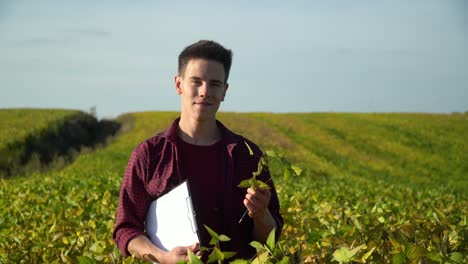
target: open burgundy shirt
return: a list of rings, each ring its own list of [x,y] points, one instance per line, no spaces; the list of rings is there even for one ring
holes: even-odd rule
[[[237,258],[251,258],[256,252],[249,244],[252,240],[253,220],[248,216],[239,224],[238,222],[245,210],[243,203],[246,190],[236,186],[243,180],[252,177],[252,172],[256,171],[259,158],[262,154],[259,148],[252,142],[245,138],[230,131],[217,120],[217,124],[223,134],[221,141],[210,147],[219,149],[221,156],[207,162],[217,162],[212,168],[211,179],[202,179],[193,184],[195,176],[187,174],[197,157],[192,157],[194,149],[184,146],[182,151],[180,147],[181,142],[176,133],[178,123],[180,119],[176,119],[170,127],[157,135],[146,140],[136,147],[132,153],[125,172],[121,187],[115,227],[112,237],[124,256],[130,255],[127,249],[128,242],[139,235],[145,235],[145,222],[146,213],[152,201],[165,194],[184,180],[188,178],[194,202],[202,246],[208,246],[209,238],[202,224],[206,224],[220,234],[224,234],[232,239],[228,242],[221,242],[222,251],[238,251]],[[267,170],[257,177],[271,186],[271,197],[269,209],[277,224],[276,238],[279,238],[283,224],[283,220],[279,212],[279,203],[276,191]],[[248,143],[254,152],[252,157],[243,141]],[[215,177],[217,171],[221,172],[221,177]]]

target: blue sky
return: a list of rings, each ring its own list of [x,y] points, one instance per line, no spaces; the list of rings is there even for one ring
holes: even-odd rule
[[[121,113],[148,110],[179,110],[180,100],[174,90],[173,79],[176,72],[178,53],[187,45],[200,39],[213,39],[233,50],[234,56],[226,100],[221,107],[221,111],[308,112],[463,112],[468,110],[468,4],[464,1],[415,0],[411,1],[374,1],[368,0],[340,1],[191,1],[40,1],[0,0],[0,107],[46,107],[88,110],[96,105],[99,117],[112,117]]]

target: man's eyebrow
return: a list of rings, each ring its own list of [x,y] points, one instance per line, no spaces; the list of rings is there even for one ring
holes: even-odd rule
[[[208,81],[211,83],[220,84],[224,84],[224,81],[216,79],[212,79]],[[192,77],[189,77],[189,79],[194,81],[198,81],[202,80],[202,78],[194,76],[190,76]]]
[[[225,83],[224,82],[220,80],[215,80],[217,79],[213,80],[210,80],[210,83],[221,84]]]

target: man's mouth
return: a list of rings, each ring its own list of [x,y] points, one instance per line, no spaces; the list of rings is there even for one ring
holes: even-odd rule
[[[208,102],[194,102],[194,104],[198,105],[207,106],[211,106],[212,104]]]

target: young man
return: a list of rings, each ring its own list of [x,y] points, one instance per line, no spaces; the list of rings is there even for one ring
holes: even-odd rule
[[[233,53],[214,41],[200,41],[185,48],[179,56],[178,74],[175,78],[175,88],[181,99],[181,115],[166,130],[138,145],[131,155],[123,180],[120,193],[116,224],[113,237],[121,252],[126,256],[131,254],[141,259],[163,263],[174,263],[187,258],[187,247],[196,252],[200,245],[181,245],[167,252],[153,245],[146,235],[144,221],[150,203],[176,186],[184,180],[188,180],[191,192],[202,245],[208,246],[210,236],[202,225],[207,225],[219,234],[224,234],[230,237],[231,241],[221,243],[222,251],[238,251],[236,258],[251,258],[256,252],[249,244],[253,240],[265,242],[271,230],[275,228],[278,239],[284,221],[279,213],[279,204],[276,192],[268,171],[264,171],[258,178],[271,186],[271,190],[263,189],[243,189],[236,186],[243,180],[250,178],[257,169],[257,165],[262,152],[254,143],[243,137],[232,132],[216,119],[216,114],[228,88],[228,79]],[[247,208],[249,217],[238,223]],[[250,155],[246,142],[252,149],[255,155]]]

